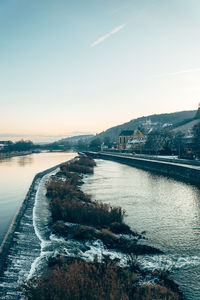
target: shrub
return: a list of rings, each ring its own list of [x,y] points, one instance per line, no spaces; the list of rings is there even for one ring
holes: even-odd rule
[[[133,232],[128,225],[124,223],[114,222],[110,224],[109,228],[112,232],[122,234],[133,234]]]
[[[65,198],[69,200],[75,199],[79,199],[80,201],[89,202],[91,201],[91,197],[88,195],[82,192],[77,186],[73,185],[67,181],[65,182],[61,180],[53,180],[49,183],[48,183],[46,196],[49,197],[54,198],[58,198],[63,199]]]
[[[78,161],[78,164],[91,167],[92,169],[95,165],[96,167],[96,164],[94,160],[95,159],[90,158],[92,157],[86,156],[81,156]]]
[[[50,204],[51,211],[53,220],[55,221],[56,220],[62,220],[62,209],[63,203],[61,199],[57,197],[58,198],[53,198]]]
[[[68,183],[61,180],[53,180],[48,183],[46,195],[52,198],[50,204],[53,220],[63,220],[71,222],[80,223],[87,225],[102,226],[109,225],[114,222],[121,223],[123,220],[125,212],[121,207],[111,207],[110,205],[97,202],[91,202],[91,197],[81,191],[78,187]]]
[[[73,172],[75,172],[83,174],[92,174],[93,172],[93,168],[89,166],[81,165],[77,164],[79,163],[74,162],[74,163],[68,165],[68,171]]]
[[[72,173],[68,171],[68,169],[67,164],[64,164],[60,166],[61,174],[64,174],[66,177],[66,182],[70,184],[75,186],[76,185],[81,185],[83,183],[82,180],[83,177],[80,175],[76,173]]]
[[[144,286],[137,287],[134,294],[134,299],[137,300],[149,300],[153,299],[158,300],[179,300],[180,298],[179,294],[170,290],[167,288],[163,286],[157,285],[142,285]]]
[[[91,158],[86,156],[82,156],[77,159],[76,160],[69,163],[62,164],[60,167],[61,173],[62,173],[67,177],[71,178],[71,179],[73,182],[73,184],[81,184],[81,180],[83,178],[79,176],[81,175],[73,175],[68,173],[73,172],[81,174],[91,174],[93,173],[93,169],[96,165],[95,161]]]
[[[62,219],[69,222],[79,223],[87,225],[100,226],[108,225],[116,221],[123,221],[124,211],[120,208],[114,207],[114,208],[107,204],[100,203],[96,202],[92,203],[84,203],[74,198],[70,198],[67,196],[63,199],[58,198],[53,198],[50,205],[51,206],[52,216],[54,220]]]
[[[87,225],[99,226],[102,227],[108,225],[112,223],[116,220],[117,221],[123,220],[124,212],[121,208],[112,207],[107,204],[99,203],[89,203],[90,199],[89,196],[80,193],[80,197],[82,201],[78,200],[77,194],[74,191],[74,193],[67,195],[63,198],[61,198],[58,196],[54,197],[51,201],[50,206],[52,214],[53,220],[64,220],[69,222],[80,223]]]
[[[72,194],[74,190],[74,186],[62,181],[63,180],[52,180],[50,181],[52,182],[48,183],[46,196],[49,197],[54,198],[58,197],[62,199],[67,195]]]
[[[120,238],[112,232],[107,229],[103,228],[101,231],[101,233],[102,235],[111,237],[111,238],[116,240],[116,239]]]
[[[178,293],[160,285],[151,285],[135,286],[141,275],[138,271],[137,266],[132,268],[122,268],[105,256],[104,263],[92,262],[86,262],[80,259],[72,258],[66,259],[63,257],[57,259],[51,263],[52,266],[44,276],[40,277],[35,277],[27,282],[24,287],[24,293],[27,300],[111,300],[127,300],[131,299],[138,300],[179,300],[183,298]]]
[[[68,234],[70,230],[70,227],[62,223],[57,222],[52,224],[53,233],[55,233],[59,235],[65,236],[65,238]]]
[[[34,300],[89,300],[128,300],[129,298],[127,290],[130,284],[119,275],[123,275],[119,267],[112,263],[102,264],[96,262],[90,263],[79,260],[75,260],[70,264],[57,265],[49,270],[46,275],[40,278],[36,277],[29,281],[27,283],[25,287],[25,294],[28,300]]]
[[[91,226],[78,225],[73,227],[72,228],[72,236],[74,239],[83,240],[92,240],[96,239],[97,236],[95,231],[94,228],[90,227]]]
[[[76,173],[74,173],[66,172],[66,183],[71,184],[69,185],[74,185],[74,186],[83,184],[82,177],[83,176],[81,176]]]
[[[107,229],[102,229],[102,231],[98,233],[98,238],[102,240],[105,245],[109,248],[116,248],[116,246],[118,243],[119,238],[113,233]]]

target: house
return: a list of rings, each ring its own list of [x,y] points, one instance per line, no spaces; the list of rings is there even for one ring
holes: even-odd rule
[[[143,133],[138,129],[134,130],[130,130],[122,131],[118,137],[117,144],[118,144],[118,148],[119,150],[130,149],[134,148],[133,145],[140,145],[145,143],[146,141],[146,139]]]
[[[126,145],[129,139],[132,138],[133,138],[134,130],[124,130],[126,131],[122,131],[118,137],[117,142],[118,148],[119,150],[123,150],[126,149]]]
[[[141,149],[141,148],[146,142],[146,138],[143,133],[139,130],[138,129],[134,131],[133,137],[128,140],[126,145],[126,149],[128,150],[133,149],[131,150],[136,150]]]

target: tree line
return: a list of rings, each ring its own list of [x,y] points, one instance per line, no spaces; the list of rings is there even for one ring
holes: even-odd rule
[[[37,146],[33,144],[33,142],[28,140],[28,141],[21,140],[16,142],[9,141],[1,150],[2,153],[13,152],[15,152],[30,151],[36,148]]]

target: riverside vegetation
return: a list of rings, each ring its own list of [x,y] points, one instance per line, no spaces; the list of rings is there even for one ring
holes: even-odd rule
[[[97,257],[92,262],[87,262],[80,258],[74,258],[63,255],[49,259],[48,269],[43,276],[36,276],[24,284],[24,293],[25,299],[34,300],[38,299],[45,300],[114,300],[142,299],[140,300],[161,299],[169,300],[176,299],[183,299],[177,285],[169,279],[167,273],[158,271],[150,272],[142,271],[137,262],[137,255],[142,254],[149,254],[162,253],[158,249],[145,245],[139,243],[142,236],[132,231],[130,227],[124,223],[124,219],[125,211],[120,207],[113,207],[107,204],[97,202],[92,200],[90,196],[82,192],[80,187],[83,182],[83,174],[92,174],[95,165],[95,161],[89,157],[81,156],[74,160],[60,166],[60,171],[51,180],[47,185],[47,196],[50,200],[50,207],[52,215],[52,222],[51,227],[54,234],[62,236],[66,239],[74,239],[84,242],[98,239],[102,241],[105,247],[126,254],[128,258],[128,263],[126,267],[120,267],[118,258],[113,260],[105,255],[102,261],[98,261]],[[143,284],[145,276],[152,277],[155,284]],[[67,222],[76,223],[72,226],[65,223]]]

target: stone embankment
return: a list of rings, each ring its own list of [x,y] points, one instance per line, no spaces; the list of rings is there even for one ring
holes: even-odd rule
[[[22,280],[27,277],[30,271],[31,266],[34,261],[40,254],[40,241],[36,235],[33,224],[33,210],[35,199],[36,194],[39,183],[43,176],[53,171],[60,166],[58,165],[39,173],[35,176],[27,194],[14,218],[6,235],[0,247],[0,299],[11,300],[18,299],[20,293],[17,289]]]
[[[151,158],[138,157],[134,156],[127,156],[123,154],[115,154],[100,152],[86,152],[87,154],[97,158],[100,158],[114,161],[125,164],[145,170],[166,176],[174,178],[178,180],[184,181],[195,185],[200,186],[200,165],[197,163],[193,164],[188,161],[185,164],[185,160],[182,164],[181,160],[176,161],[172,161],[167,159]]]

